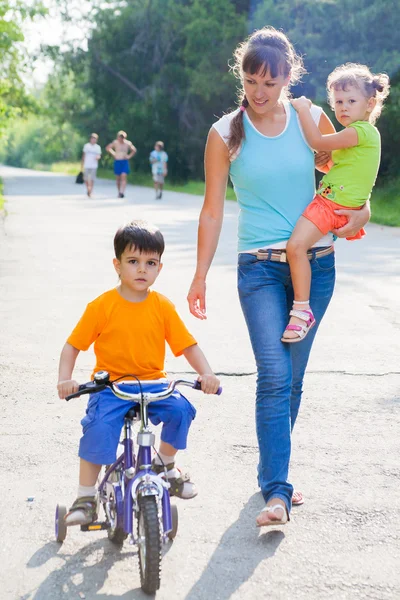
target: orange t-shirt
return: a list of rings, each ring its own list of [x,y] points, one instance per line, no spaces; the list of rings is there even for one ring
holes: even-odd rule
[[[197,343],[184,324],[171,301],[164,296],[152,290],[144,301],[136,303],[125,300],[115,288],[103,294],[90,303],[67,341],[74,347],[82,351],[87,350],[93,342],[96,361],[94,373],[101,370],[109,371],[111,379],[128,374],[136,375],[139,379],[151,380],[167,376],[164,370],[165,354],[165,342],[166,340],[175,356],[181,355],[185,349]]]

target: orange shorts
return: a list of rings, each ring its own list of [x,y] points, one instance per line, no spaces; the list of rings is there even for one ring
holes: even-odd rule
[[[358,210],[362,207],[357,208],[353,208],[340,205],[317,194],[303,213],[303,216],[309,220],[325,235],[334,229],[338,229],[347,224],[348,218],[344,215],[337,215],[334,211],[339,209],[354,210]],[[354,240],[363,238],[366,234],[365,230],[362,227],[355,236],[346,238],[348,240]]]

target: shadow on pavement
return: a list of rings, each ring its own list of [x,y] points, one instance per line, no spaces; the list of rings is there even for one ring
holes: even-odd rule
[[[260,536],[260,530],[255,525],[256,514],[266,505],[260,493],[256,493],[248,501],[240,513],[239,518],[228,529],[222,537],[218,546],[214,552],[200,578],[186,596],[184,600],[208,600],[213,597],[219,600],[228,600],[251,576],[261,561],[271,558],[274,555],[285,536],[281,530],[269,530],[263,529]],[[245,548],[251,550],[244,553]]]
[[[51,559],[55,558],[64,560],[64,564],[60,568],[55,568],[39,586],[36,590],[21,596],[18,600],[74,600],[81,598],[101,600],[142,600],[150,597],[142,592],[140,588],[131,590],[120,595],[116,594],[98,594],[97,591],[102,588],[107,578],[109,571],[117,562],[128,559],[132,561],[132,567],[138,574],[137,553],[132,551],[120,551],[123,549],[110,543],[108,539],[102,538],[82,548],[74,554],[62,554],[62,547],[56,542],[48,542],[31,557],[27,564],[28,568],[36,568],[41,566]]]

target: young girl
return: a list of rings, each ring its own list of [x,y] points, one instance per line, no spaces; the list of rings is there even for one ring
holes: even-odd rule
[[[337,120],[346,128],[338,133],[322,135],[315,123],[310,110],[311,102],[304,97],[290,101],[297,112],[307,141],[312,148],[318,151],[332,151],[333,166],[323,178],[316,195],[297,222],[287,246],[287,258],[289,262],[294,291],[293,309],[290,313],[291,318],[283,334],[282,341],[289,343],[299,342],[305,337],[316,322],[309,304],[311,277],[310,261],[313,257],[311,248],[321,237],[331,231],[344,225],[347,221],[346,216],[335,214],[338,209],[360,209],[369,198],[376,179],[380,162],[380,135],[374,124],[381,112],[383,103],[389,92],[389,77],[384,74],[373,75],[368,67],[360,64],[348,63],[336,68],[328,77],[327,86],[329,101]],[[362,238],[366,232],[361,228],[355,236],[346,238],[352,240]]]

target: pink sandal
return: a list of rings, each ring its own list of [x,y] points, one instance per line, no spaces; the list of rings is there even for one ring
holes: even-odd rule
[[[284,331],[293,331],[296,333],[297,337],[292,338],[284,337],[284,334],[280,341],[288,343],[296,343],[304,339],[309,332],[316,323],[314,316],[311,310],[302,310],[292,309],[289,314],[291,316],[296,317],[306,322],[302,325],[288,324]]]

